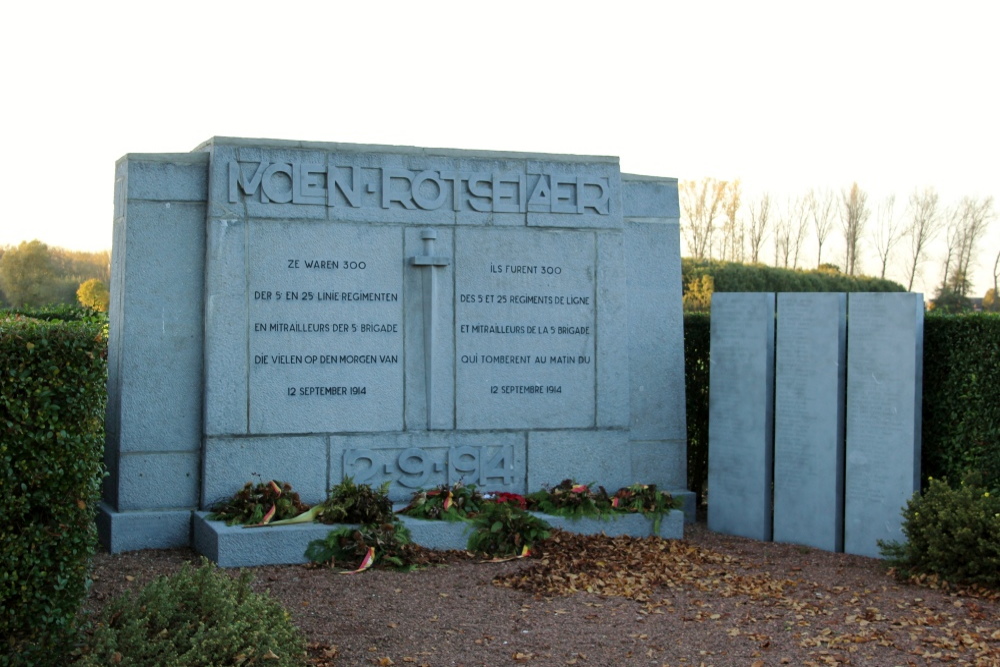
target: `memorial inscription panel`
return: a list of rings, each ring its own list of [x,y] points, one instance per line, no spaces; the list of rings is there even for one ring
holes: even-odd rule
[[[796,543],[834,551],[843,550],[844,389],[846,325],[846,296],[842,294],[785,294],[777,295],[776,374],[775,387],[773,540]]]
[[[708,514],[708,527],[714,531],[769,541],[772,535],[774,348],[774,293],[717,293],[713,298],[711,331],[709,449],[709,486],[711,497]]]
[[[596,336],[595,273],[596,240],[594,233],[464,229],[456,235],[455,269],[456,291],[456,364],[457,426],[464,429],[515,428],[571,428],[595,425],[595,340]]]
[[[906,541],[902,529],[902,510],[914,492],[919,489],[922,357],[923,303],[919,294],[863,293],[849,295],[848,310],[847,420],[845,451],[845,522],[844,548],[847,553],[876,557],[880,555],[878,540]]]
[[[251,433],[277,433],[396,430],[401,428],[403,407],[402,233],[399,229],[379,226],[322,225],[306,222],[260,222],[252,226],[249,238],[249,353],[250,371],[248,412]]]

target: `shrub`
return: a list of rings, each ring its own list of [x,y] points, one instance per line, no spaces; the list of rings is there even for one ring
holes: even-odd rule
[[[953,489],[945,482],[932,478],[924,494],[915,494],[904,511],[903,532],[907,539],[906,543],[880,541],[879,545],[888,565],[895,568],[899,576],[906,577],[923,574],[936,575],[948,582],[966,584],[977,584],[1000,589],[1000,498],[976,484],[963,484]]]
[[[101,325],[92,323],[39,322],[22,319],[0,320],[0,357],[3,361],[0,395],[0,483],[6,491],[0,536],[0,636],[0,665],[63,664],[63,652],[73,641],[75,616],[86,593],[88,566],[96,544],[95,514],[104,470],[102,462],[104,443],[103,421],[106,398],[106,339]]]
[[[81,283],[76,293],[79,303],[85,307],[102,312],[108,312],[110,294],[108,288],[102,280],[96,278],[92,278]]]
[[[289,613],[269,596],[253,592],[249,586],[253,575],[244,571],[236,578],[229,577],[203,558],[200,568],[186,564],[179,573],[169,577],[159,577],[134,596],[127,594],[111,602],[99,616],[81,652],[80,664],[86,667],[103,667],[107,665],[178,667],[226,665],[279,667],[305,665],[305,643],[299,630],[291,623]]]

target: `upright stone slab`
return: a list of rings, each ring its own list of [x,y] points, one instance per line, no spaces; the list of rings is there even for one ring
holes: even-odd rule
[[[830,551],[843,551],[844,416],[846,353],[846,294],[780,293],[777,297],[774,445],[774,487],[773,540],[806,545]]]
[[[204,278],[201,265],[204,259],[208,156],[201,153],[178,155],[128,155],[116,164],[111,293],[109,313],[109,355],[105,461],[108,471],[98,518],[99,531],[106,546],[113,551],[184,546],[191,541],[191,512],[200,505],[199,478],[201,468]]]
[[[921,442],[923,303],[921,294],[903,293],[858,293],[848,295],[848,353],[844,548],[847,553],[879,557],[878,540],[904,541],[901,512],[913,493],[919,489]]]
[[[415,489],[465,480],[490,490],[527,491],[571,477],[612,486],[648,481],[686,498],[682,325],[677,180],[621,174],[615,158],[215,138],[188,155],[126,156],[119,165],[111,317],[112,365],[109,406],[108,483],[100,536],[114,550],[189,543],[189,514],[230,495],[255,476],[291,482],[306,502],[316,502],[345,475],[374,484],[388,483],[393,500],[407,500]],[[168,525],[170,537],[149,538]]]
[[[713,295],[711,328],[710,373],[708,523],[710,530],[767,541],[772,538],[772,499],[775,297],[772,293],[717,293]]]

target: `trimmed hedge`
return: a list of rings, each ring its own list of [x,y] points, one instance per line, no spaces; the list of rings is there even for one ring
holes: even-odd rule
[[[86,593],[88,569],[96,544],[95,514],[103,474],[104,412],[106,397],[106,338],[103,324],[91,322],[46,322],[10,317],[0,320],[0,356],[3,382],[0,391],[0,483],[6,491],[0,528],[0,626],[0,665],[32,665],[65,664],[64,654],[74,643],[75,618]]]
[[[695,492],[699,501],[704,497],[704,489],[708,476],[709,377],[710,326],[712,321],[709,313],[685,313],[684,318],[684,346],[687,434],[687,452],[688,490]]]
[[[990,488],[1000,491],[1000,314],[947,315],[927,314],[924,325],[923,403],[922,418],[922,481],[924,487],[929,477],[946,478],[955,483],[973,471]],[[687,313],[684,317],[685,368],[688,440],[688,488],[702,497],[708,474],[708,434],[710,315],[706,313]]]
[[[906,292],[903,286],[893,281],[864,276],[849,276],[835,271],[819,269],[803,270],[773,267],[760,264],[750,264],[683,258],[682,263],[682,279],[685,292],[694,280],[699,280],[706,275],[711,276],[715,292]]]
[[[38,307],[8,308],[0,311],[0,316],[4,315],[53,322],[59,321],[66,322],[107,322],[107,314],[88,307],[77,305],[50,305]]]
[[[922,463],[924,477],[944,478],[955,484],[970,472],[989,488],[1000,491],[1000,315],[980,313],[961,315],[936,314],[932,311],[925,319],[924,332]]]

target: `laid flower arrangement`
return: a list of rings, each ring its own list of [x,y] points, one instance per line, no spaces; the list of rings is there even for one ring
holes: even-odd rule
[[[474,529],[469,538],[467,548],[471,551],[485,554],[496,558],[530,556],[532,545],[551,536],[551,525],[521,508],[517,498],[524,502],[524,498],[515,494],[504,494],[505,498],[494,497],[483,504],[481,511],[473,520]]]
[[[528,509],[533,511],[572,518],[598,518],[608,515],[613,509],[611,499],[602,485],[594,492],[593,485],[579,484],[569,478],[554,486],[545,488],[526,496]]]
[[[653,520],[653,534],[659,534],[662,517],[671,511],[682,507],[682,503],[668,492],[658,490],[655,484],[645,485],[639,483],[619,489],[611,499],[612,508],[619,512],[640,513]]]
[[[297,517],[279,522],[274,522],[270,525],[317,522],[328,524],[352,523],[357,524],[380,524],[393,522],[392,504],[388,496],[389,482],[384,483],[376,489],[367,484],[356,484],[351,477],[344,477],[340,483],[331,488],[325,501]]]
[[[403,569],[413,568],[421,561],[419,549],[411,542],[409,532],[395,517],[388,495],[389,482],[373,489],[369,484],[356,484],[351,477],[345,477],[341,483],[331,488],[325,501],[310,508],[292,490],[290,484],[273,481],[248,484],[230,499],[217,504],[207,518],[211,520],[226,520],[228,525],[241,524],[246,527],[276,526],[317,522],[328,524],[360,524],[360,526],[344,526],[330,531],[325,539],[309,542],[305,556],[315,563],[344,564],[359,562],[357,567],[344,573],[360,572],[380,563]]]
[[[207,518],[211,520],[223,520],[229,525],[240,524],[247,528],[319,522],[327,524],[353,523],[358,524],[389,523],[393,521],[392,503],[388,497],[388,481],[376,490],[367,484],[355,484],[351,477],[345,477],[341,483],[331,488],[325,501],[312,507],[302,502],[298,493],[293,492],[291,485],[273,480],[256,484],[249,482],[232,497],[213,506]]]
[[[247,482],[244,487],[230,498],[213,506],[207,519],[225,521],[227,525],[240,524],[246,526],[256,526],[265,525],[274,520],[283,520],[295,517],[308,510],[309,506],[301,501],[298,493],[294,492],[290,483],[274,480],[255,483]]]
[[[657,490],[656,486],[637,484],[622,488],[610,496],[602,486],[581,484],[567,478],[558,484],[525,496],[508,492],[482,493],[475,485],[458,483],[415,492],[409,504],[397,513],[424,519],[468,522],[468,550],[497,558],[529,556],[532,545],[550,537],[551,525],[531,512],[568,517],[610,519],[616,514],[639,513],[652,519],[654,533],[658,533],[661,517],[681,505],[669,493]],[[306,557],[317,563],[340,564],[360,563],[352,572],[361,572],[379,563],[405,569],[415,567],[426,560],[411,540],[409,532],[393,512],[388,481],[376,489],[367,484],[355,484],[350,477],[330,489],[326,501],[309,508],[287,483],[275,481],[248,483],[230,499],[214,506],[208,518],[246,527],[273,526],[319,522],[327,524],[361,524],[333,529],[325,539],[311,541],[306,552]]]
[[[465,484],[459,482],[453,485],[444,484],[427,491],[422,490],[415,493],[407,506],[399,510],[398,513],[423,519],[454,521],[461,521],[475,516],[480,512],[485,499],[483,495],[474,484]]]
[[[306,558],[317,564],[344,565],[350,569],[340,574],[351,574],[361,572],[377,564],[381,564],[404,570],[414,569],[422,560],[418,547],[412,543],[409,532],[401,523],[395,521],[390,523],[374,524],[366,524],[357,528],[348,526],[333,530],[323,539],[310,542],[305,553]],[[355,568],[353,563],[359,563]]]
[[[652,518],[680,508],[681,503],[674,499],[670,493],[658,490],[656,485],[635,484],[621,488],[610,496],[602,485],[594,489],[594,485],[579,484],[569,478],[553,487],[546,487],[527,496],[528,510],[572,518],[608,518],[617,513],[639,513]]]
[[[510,492],[481,493],[475,485],[459,482],[453,485],[441,485],[430,490],[421,490],[415,493],[408,505],[396,513],[422,519],[469,522],[467,549],[472,552],[495,558],[522,557],[529,555],[531,545],[549,536],[550,527],[545,521],[526,512],[528,503],[524,496]]]

